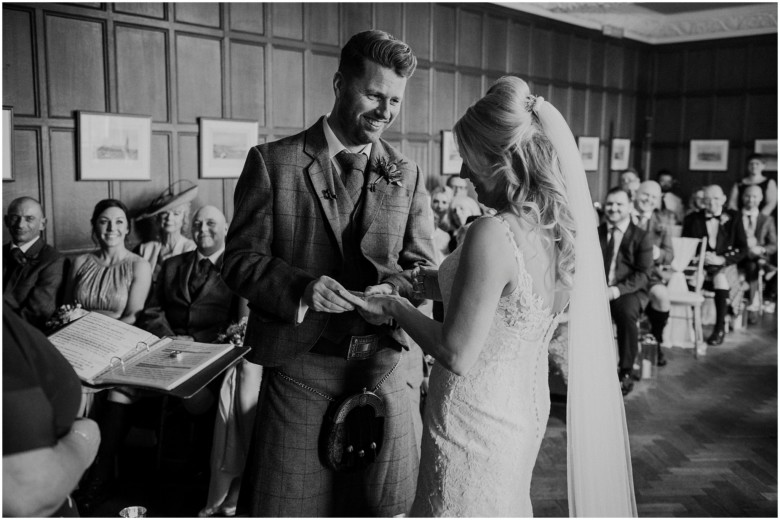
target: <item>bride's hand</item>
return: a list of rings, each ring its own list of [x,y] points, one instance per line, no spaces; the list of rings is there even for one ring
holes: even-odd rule
[[[369,323],[375,325],[387,324],[392,318],[387,310],[388,306],[392,300],[400,297],[396,295],[390,295],[378,294],[362,298],[347,291],[339,291],[340,295],[355,306],[359,314]]]

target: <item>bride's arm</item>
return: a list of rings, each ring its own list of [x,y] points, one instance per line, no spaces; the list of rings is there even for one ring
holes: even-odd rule
[[[513,249],[506,236],[506,227],[492,219],[484,219],[474,223],[463,245],[452,294],[445,322],[441,324],[423,315],[406,299],[396,296],[381,296],[371,297],[364,301],[352,301],[364,314],[376,316],[383,315],[393,317],[421,348],[454,374],[463,375],[469,371],[476,361],[484,346],[502,293],[517,277],[517,265]]]

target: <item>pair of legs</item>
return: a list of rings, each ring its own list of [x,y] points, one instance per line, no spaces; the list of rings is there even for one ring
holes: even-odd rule
[[[728,312],[730,291],[731,285],[728,274],[725,269],[710,273],[704,287],[704,288],[712,290],[714,294],[714,301],[716,313],[716,320],[714,328],[707,340],[708,344],[713,346],[722,344],[725,336],[725,322]]]
[[[646,297],[637,293],[625,294],[610,302],[610,310],[617,329],[617,339],[619,359],[619,376],[625,394],[631,389],[630,377],[638,350],[638,329],[637,322],[644,307]]]
[[[649,292],[650,302],[645,311],[649,321],[652,334],[656,340],[658,346],[657,355],[657,364],[662,367],[667,363],[662,351],[661,346],[663,339],[663,331],[668,321],[671,305],[668,290],[665,284],[659,282],[650,287]]]

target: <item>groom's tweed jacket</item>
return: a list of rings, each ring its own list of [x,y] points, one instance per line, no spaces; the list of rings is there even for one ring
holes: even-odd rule
[[[250,361],[277,369],[264,371],[252,448],[247,463],[247,481],[244,489],[249,498],[251,516],[391,516],[409,512],[417,478],[418,455],[413,426],[409,394],[405,359],[378,390],[387,407],[384,444],[377,460],[368,470],[348,474],[334,473],[322,465],[317,448],[323,419],[330,402],[280,377],[278,370],[330,396],[342,397],[374,386],[399,360],[399,351],[384,348],[365,362],[309,352],[326,329],[333,315],[308,310],[302,323],[296,324],[299,302],[308,283],[324,274],[339,281],[351,280],[353,290],[391,280],[403,296],[411,297],[411,270],[418,265],[433,265],[432,222],[424,178],[417,167],[383,140],[373,143],[362,194],[355,212],[344,204],[350,197],[340,180],[334,177],[321,119],[312,127],[297,135],[251,149],[235,192],[235,214],[228,233],[222,274],[229,287],[249,301],[250,314],[245,343],[251,346]],[[402,174],[400,185],[388,183],[375,166],[381,161],[397,165]],[[404,340],[397,331],[384,330],[400,343]],[[351,242],[342,243],[344,231],[351,228]]]

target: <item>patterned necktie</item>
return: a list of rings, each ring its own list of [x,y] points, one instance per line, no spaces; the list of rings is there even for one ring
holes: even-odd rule
[[[193,269],[189,280],[188,287],[191,298],[196,297],[205,284],[208,278],[212,265],[211,261],[207,258],[202,258]]]
[[[342,150],[335,157],[341,167],[342,173],[341,180],[354,202],[358,200],[364,181],[363,173],[367,167],[368,157],[362,153],[351,153],[346,150]]]
[[[606,248],[603,253],[604,266],[605,274],[608,278],[611,265],[612,257],[612,252],[614,249],[614,230],[617,228],[611,227],[608,230],[608,240]]]

